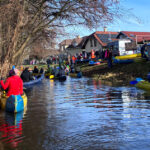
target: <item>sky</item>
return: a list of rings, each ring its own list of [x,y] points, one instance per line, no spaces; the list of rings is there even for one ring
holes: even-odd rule
[[[114,22],[114,23],[107,26],[107,30],[110,31],[141,31],[150,32],[150,0],[120,0],[121,2],[121,6],[122,6],[126,9],[130,9],[132,16],[128,17],[127,16],[122,20],[123,19]],[[86,28],[78,27],[72,27],[67,29],[67,32],[72,33],[72,37],[75,36],[79,35],[81,37],[89,35],[96,31],[103,31],[103,29],[104,28],[100,27],[96,29],[90,30]],[[137,17],[132,17],[135,16]]]

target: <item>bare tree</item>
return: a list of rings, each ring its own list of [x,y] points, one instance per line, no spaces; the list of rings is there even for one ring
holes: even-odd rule
[[[57,28],[61,28],[73,25],[83,25],[90,28],[101,26],[105,23],[112,22],[115,17],[119,16],[120,12],[118,0],[0,0],[0,53],[1,57],[0,59],[1,71],[1,75],[5,77],[9,69],[12,64],[20,63],[23,55],[27,47],[33,44],[33,42],[41,36],[45,29],[49,29],[49,31],[53,31]],[[48,36],[53,36],[53,34],[48,34]]]

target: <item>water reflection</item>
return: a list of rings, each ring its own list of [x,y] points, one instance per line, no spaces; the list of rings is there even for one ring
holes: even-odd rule
[[[0,132],[1,132],[0,136],[0,140],[6,144],[9,144],[10,147],[15,148],[19,145],[18,144],[22,142],[23,141],[22,128],[22,121],[24,114],[25,116],[26,110],[23,111],[18,113],[11,113],[5,112],[1,112],[0,125]]]
[[[17,141],[22,142],[16,144],[15,150],[53,150],[68,150],[73,149],[73,150],[110,149],[116,150],[123,149],[149,149],[150,131],[150,97],[144,93],[144,92],[133,87],[116,87],[103,85],[101,81],[97,81],[86,78],[77,79],[68,77],[66,81],[62,82],[50,80],[45,80],[40,84],[27,91],[28,101],[28,112],[21,123],[20,128],[23,130],[18,130],[18,136],[12,133],[6,135],[5,132],[1,130],[0,133],[1,137],[0,141],[4,146],[6,150],[10,150],[10,148],[6,148],[9,141]],[[0,114],[0,115],[0,125],[6,124],[8,116]],[[16,123],[13,127],[17,128]],[[11,134],[13,138],[10,140]],[[9,143],[13,148],[13,144]],[[11,121],[11,126],[14,122]],[[7,126],[2,126],[1,128]]]

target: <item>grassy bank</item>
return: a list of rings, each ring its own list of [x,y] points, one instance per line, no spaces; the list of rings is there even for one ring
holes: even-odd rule
[[[147,73],[150,72],[150,62],[140,58],[136,59],[135,58],[135,62],[130,64],[121,64],[113,65],[113,67],[112,68],[108,68],[106,63],[100,64],[102,65],[93,66],[89,66],[81,67],[82,72],[84,76],[91,77],[97,80],[102,80],[104,82],[108,82],[113,84],[124,85],[129,85],[129,83],[131,80],[135,80],[135,78],[140,77],[144,79],[148,78],[147,77]]]

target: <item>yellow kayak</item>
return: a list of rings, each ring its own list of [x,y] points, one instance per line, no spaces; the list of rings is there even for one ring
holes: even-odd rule
[[[137,87],[144,90],[150,90],[150,82],[146,81],[140,81],[140,82],[136,84],[136,88]]]
[[[23,95],[19,97],[19,95],[11,95],[10,97],[3,95],[1,99],[0,100],[0,105],[1,109],[5,110],[6,109],[7,104],[8,105],[7,110],[5,111],[7,111],[11,112],[16,113],[20,111],[24,111],[22,110],[26,109],[27,105],[27,97],[25,93]]]
[[[121,60],[128,59],[132,59],[137,57],[141,57],[141,54],[139,53],[137,54],[128,55],[120,56],[116,56],[115,59],[120,59]]]

